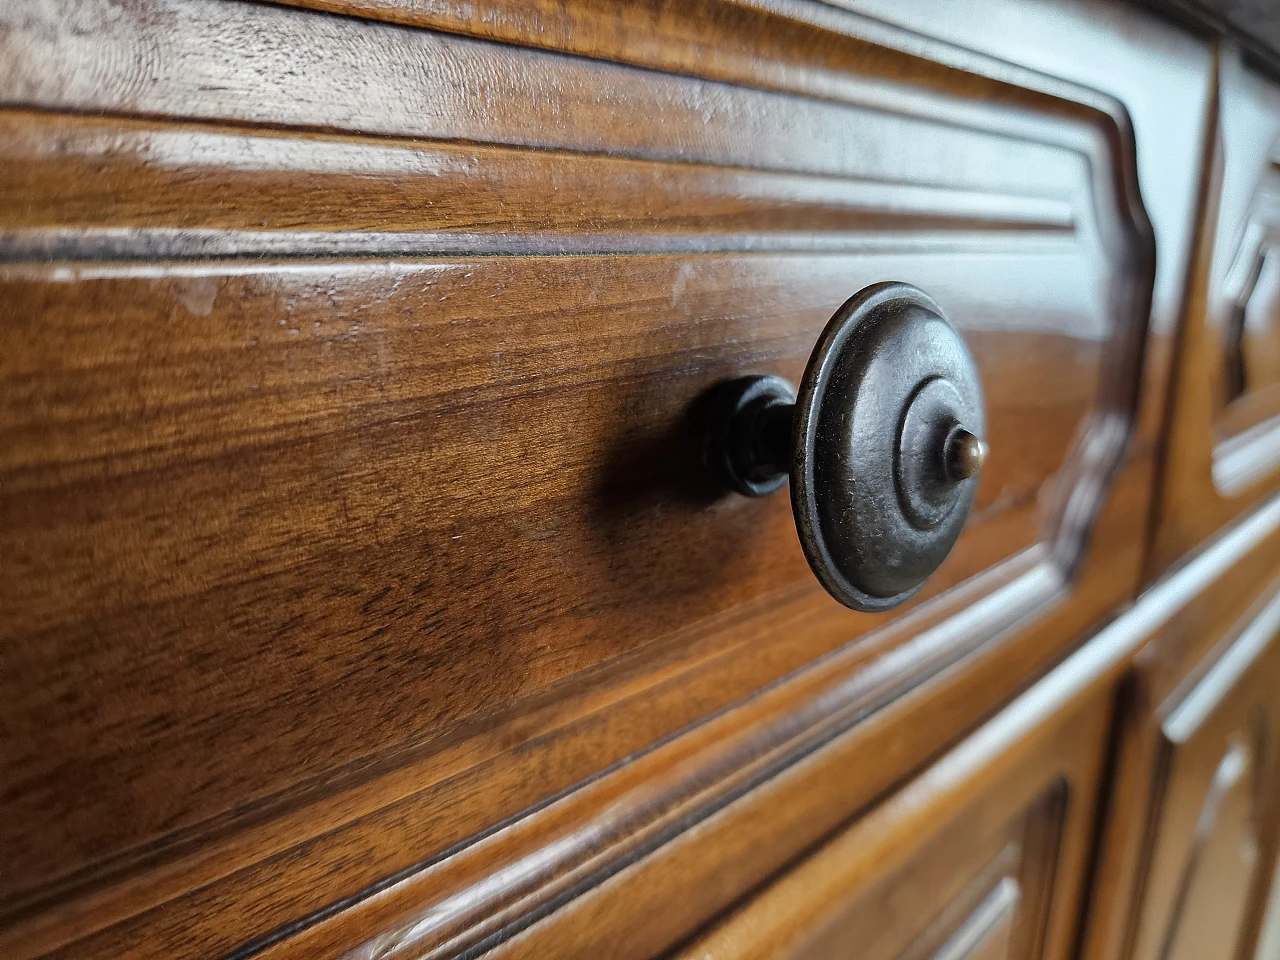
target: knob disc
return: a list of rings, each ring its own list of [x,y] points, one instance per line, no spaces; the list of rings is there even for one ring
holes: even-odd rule
[[[862,290],[840,308],[824,330],[797,391],[792,438],[791,497],[802,545],[812,570],[838,601],[860,610],[886,610],[913,595],[951,552],[967,517],[977,486],[976,470],[985,455],[983,405],[979,375],[963,341],[928,295],[905,283],[881,283]]]

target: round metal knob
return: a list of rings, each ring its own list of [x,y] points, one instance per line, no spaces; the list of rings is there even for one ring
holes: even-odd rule
[[[840,602],[859,610],[883,610],[901,603],[917,591],[951,551],[968,516],[987,452],[981,389],[977,370],[963,341],[929,296],[904,283],[881,283],[862,290],[841,307],[823,331],[797,389],[777,376],[748,377],[720,386],[713,404],[708,460],[726,485],[747,496],[767,496],[790,480],[793,511],[805,556],[821,583]]]

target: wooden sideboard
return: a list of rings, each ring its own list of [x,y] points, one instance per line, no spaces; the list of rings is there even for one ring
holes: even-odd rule
[[[1270,907],[1280,832],[1280,40],[1238,3],[1159,6],[1061,0],[295,0],[10,0],[0,10],[0,957],[350,959],[834,957],[1034,960],[1273,960],[1280,906]],[[980,383],[973,470],[946,480],[973,500],[954,550],[893,609],[855,610],[836,602],[799,495],[741,496],[716,471],[720,396],[739,377],[771,374],[801,385],[791,423],[819,422],[813,372],[843,310],[888,280],[917,287],[956,333]],[[811,437],[794,425],[771,465],[797,485]],[[901,445],[907,408],[868,406]],[[907,571],[918,555],[877,533],[876,549]],[[905,453],[879,469],[905,504]],[[865,522],[823,506],[835,528]]]

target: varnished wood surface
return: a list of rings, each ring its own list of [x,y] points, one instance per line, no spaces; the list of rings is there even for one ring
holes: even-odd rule
[[[1174,27],[1139,19],[1126,30],[1102,30],[1088,17],[1072,17],[1054,5],[1007,0],[984,3],[979,17],[965,5],[860,0],[859,7],[879,16],[1015,62],[1033,61],[1049,72],[1114,91],[1130,113],[1139,144],[1138,167],[1159,250],[1152,305],[1147,374],[1163,369],[1177,346],[1181,360],[1168,387],[1169,406],[1153,402],[1144,409],[1158,424],[1169,423],[1147,579],[1159,576],[1238,513],[1273,490],[1280,461],[1280,439],[1267,401],[1253,405],[1244,426],[1261,424],[1243,433],[1226,415],[1225,318],[1231,311],[1222,278],[1240,240],[1257,177],[1268,167],[1264,158],[1272,138],[1269,102],[1274,95],[1268,83],[1247,71],[1229,46],[1219,53],[1202,39]],[[1132,71],[1131,42],[1139,34],[1157,53],[1148,70]],[[1213,172],[1214,157],[1226,150],[1234,169],[1229,184]],[[1226,87],[1219,113],[1219,66],[1207,62],[1218,56]],[[1079,54],[1086,47],[1113,67],[1100,74],[1097,59]],[[1214,474],[1228,478],[1232,493],[1216,488]],[[1230,214],[1218,208],[1229,194]]]
[[[1103,832],[1085,955],[1090,960],[1114,957],[1231,957],[1252,955],[1276,850],[1275,638],[1280,631],[1280,607],[1274,581],[1237,617],[1226,607],[1217,624],[1207,621],[1199,631],[1172,633],[1143,650],[1127,687],[1120,718],[1112,803]]]
[[[95,120],[12,111],[1,117],[6,218],[3,243],[9,259],[250,256],[423,256],[428,254],[791,251],[802,253],[946,248],[973,253],[993,252],[1016,238],[1054,257],[1076,242],[1078,205],[1051,192],[1055,176],[1079,178],[1075,163],[1061,155],[1057,172],[1044,171],[1038,196],[998,191],[989,172],[949,185],[888,183],[862,176],[840,176],[820,163],[792,172],[737,166],[736,162],[758,164],[782,145],[768,142],[757,157],[731,143],[711,164],[660,162],[572,152],[552,160],[530,150],[389,138],[309,136],[204,125]],[[1029,143],[1027,163],[1042,152]]]
[[[1113,690],[1068,662],[915,779],[709,931],[674,952],[682,960],[848,957],[852,951],[869,960],[964,957],[1053,958],[1070,956],[1075,912],[1084,884],[1090,845],[1092,817],[1104,764]]]
[[[1233,516],[1270,493],[1280,475],[1280,391],[1266,373],[1270,334],[1258,319],[1246,333],[1241,323],[1252,302],[1254,314],[1267,314],[1266,289],[1257,289],[1263,259],[1275,243],[1277,181],[1275,153],[1280,131],[1280,97],[1274,84],[1254,74],[1230,47],[1223,48],[1213,124],[1204,143],[1209,172],[1204,182],[1196,256],[1187,291],[1178,366],[1174,381],[1163,486],[1159,501],[1151,566],[1153,573],[1167,567]]]
[[[1247,956],[1252,953],[1253,937],[1247,926],[1251,906],[1274,858],[1276,745],[1275,739],[1277,672],[1280,662],[1274,639],[1280,631],[1280,602],[1272,584],[1267,603],[1192,689],[1162,711],[1161,733],[1165,742],[1164,783],[1157,788],[1162,797],[1134,950],[1134,957],[1198,958]]]
[[[441,957],[477,954],[646,957],[672,948],[936,757],[1137,593],[1207,132],[1208,46],[1125,9],[986,2],[954,10],[860,5],[898,27],[833,6],[804,3],[440,5],[340,0],[283,6],[149,1],[123,8],[88,1],[0,11],[0,404],[1,599],[6,743],[0,953],[27,956]],[[979,358],[995,456],[962,544],[914,609],[893,617],[851,615],[820,595],[797,551],[785,502],[719,499],[700,468],[696,399],[716,380],[748,371],[797,375],[818,328],[845,295],[886,276],[918,283],[941,301]],[[952,878],[950,905],[932,923],[906,924],[921,955],[1038,956],[1019,917],[1050,917],[1049,955],[1070,940],[1088,811],[1033,789],[1000,806],[979,797],[1019,749],[979,734],[919,780],[962,792],[991,831],[889,845]],[[1080,721],[1101,731],[1110,691],[1139,647],[1184,663],[1251,602],[1280,555],[1263,483],[1146,568],[1156,577],[1234,518],[1240,523],[1093,640],[1071,673],[1019,700],[1018,738],[1077,695],[1099,705]],[[908,871],[868,881],[886,898],[927,898]],[[1099,750],[1069,744],[1041,761],[1097,763]],[[1070,824],[1065,855],[1028,842]],[[1059,870],[1063,900],[1018,863]]]
[[[8,13],[0,78],[4,135],[5,459],[7,725],[14,730],[4,846],[10,953],[228,952],[250,938],[268,944],[302,920],[326,939],[325,909],[350,897],[391,919],[505,868],[510,879],[559,834],[564,855],[433,930],[440,944],[505,926],[519,890],[546,907],[583,876],[661,841],[676,810],[705,812],[1022,617],[1041,616],[956,726],[928,728],[902,762],[924,758],[1133,589],[1153,446],[1151,428],[1130,429],[1151,276],[1125,117],[1107,97],[939,46],[943,66],[924,71],[884,27],[843,14],[817,22],[775,13],[774,59],[733,54],[732,22],[759,25],[762,13],[732,7],[710,72],[736,85],[608,63],[507,46],[267,5],[155,3],[114,11],[94,2]],[[811,711],[795,693],[760,710],[761,738],[742,715],[680,744],[714,766],[659,786],[667,754],[576,794],[570,803],[436,862],[441,853],[889,620],[838,611],[811,586],[784,502],[719,501],[699,472],[695,400],[717,379],[762,369],[795,376],[826,316],[854,289],[888,276],[913,280],[939,299],[969,340],[983,370],[993,453],[970,532],[929,593],[1005,564],[806,679],[840,692]],[[779,74],[786,36],[832,52],[812,73]],[[612,795],[619,811],[614,843],[595,844],[587,825]],[[848,807],[820,814],[776,849],[788,853]],[[906,767],[887,765],[861,789],[890,784]],[[358,943],[360,926],[348,923],[329,946]],[[905,138],[930,150],[863,150]],[[1100,508],[1105,527],[1081,553]]]
[[[1153,588],[1132,609],[951,754],[732,915],[680,950],[683,957],[826,956],[825,946],[873,943],[880,930],[901,937],[921,928],[952,894],[946,883],[944,852],[962,841],[925,840],[955,830],[975,845],[1026,796],[1010,782],[1054,779],[1053,767],[1102,748],[1084,717],[1104,716],[1118,680],[1123,684],[1118,701],[1129,710],[1129,662],[1165,653],[1187,634],[1219,637],[1235,621],[1241,623],[1221,641],[1226,653],[1211,658],[1212,670],[1196,672],[1160,714],[1165,742],[1198,740],[1214,754],[1206,772],[1187,760],[1188,782],[1178,789],[1194,795],[1201,773],[1213,773],[1221,744],[1234,748],[1232,722],[1253,722],[1255,696],[1270,697],[1275,684],[1261,667],[1273,661],[1276,609],[1273,586],[1259,577],[1275,561],[1280,501],[1275,500],[1171,578]],[[1241,878],[1229,865],[1227,871],[1210,870],[1222,889],[1194,903],[1201,916],[1187,930],[1211,939],[1217,956],[1232,956],[1221,925],[1227,906],[1237,919],[1248,900],[1235,897]],[[1139,754],[1123,747],[1108,801],[1108,822],[1123,828],[1126,837],[1142,838],[1150,806],[1127,803],[1142,777],[1132,762]],[[1101,956],[1100,924],[1110,910],[1127,911],[1132,894],[1109,885],[1116,849],[1105,841],[1084,955]],[[845,927],[840,917],[856,924],[864,897],[875,902],[877,884],[892,884],[900,862],[915,855],[926,859],[902,868],[906,888],[918,890],[912,909],[863,916],[863,927]],[[1265,756],[1253,765],[1245,803],[1267,803],[1272,764]],[[1060,721],[1062,744],[1037,756],[1037,723],[1052,729]],[[1153,875],[1155,883],[1176,889],[1182,870],[1172,862]],[[1049,951],[1070,951],[1075,941],[1069,932],[1045,938]],[[1255,807],[1250,821],[1257,826],[1273,819]],[[938,843],[943,861],[927,860],[930,843]],[[1077,887],[1055,893],[1071,904]],[[889,954],[914,956],[903,943]],[[1230,857],[1236,849],[1229,841],[1218,849]],[[1257,862],[1269,862],[1268,852],[1260,849]],[[1037,956],[1035,949],[1024,949],[1015,956]],[[1180,841],[1191,836],[1171,825]],[[1274,741],[1262,739],[1262,748],[1272,750]],[[1156,909],[1157,925],[1168,914]],[[1087,789],[1081,803],[1094,802]],[[1127,947],[1115,956],[1132,956]]]
[[[188,826],[481,711],[512,706],[554,683],[750,597],[808,581],[786,502],[717,501],[697,475],[696,440],[671,428],[715,379],[770,360],[794,376],[815,327],[857,269],[870,280],[880,265],[805,261],[699,262],[698,287],[682,301],[695,316],[724,316],[749,292],[754,312],[736,321],[691,324],[678,349],[660,310],[683,264],[654,258],[635,266],[617,302],[596,295],[589,335],[564,336],[584,285],[602,290],[617,263],[566,258],[539,264],[485,259],[427,266],[312,266],[271,272],[168,268],[156,279],[127,270],[81,271],[75,283],[20,269],[3,287],[10,342],[32,347],[9,355],[7,383],[32,385],[8,419],[8,445],[5,526],[22,544],[2,614],[19,645],[7,658],[12,723],[27,751],[10,762],[24,790],[10,800],[4,847],[12,876],[32,883]],[[970,337],[996,386],[987,392],[991,440],[1010,452],[988,475],[1009,490],[1012,510],[1000,511],[997,487],[978,503],[973,545],[954,559],[941,587],[1037,540],[1035,490],[1067,451],[1044,450],[1045,464],[1016,456],[1018,434],[1035,429],[1065,441],[1088,405],[1092,352],[1037,343],[1035,365],[1002,360],[1008,336]],[[1018,402],[1019,384],[1061,376],[1063,398],[1040,394],[1053,416],[1036,415]],[[521,310],[517,330],[486,316],[499,297]],[[50,426],[78,392],[96,415]],[[754,350],[694,364],[692,357],[746,341]],[[54,377],[55,358],[94,357]],[[94,639],[137,637],[129,652]],[[96,696],[81,700],[89,676]]]

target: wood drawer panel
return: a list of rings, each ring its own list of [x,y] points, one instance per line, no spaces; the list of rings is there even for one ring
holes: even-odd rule
[[[894,874],[871,879],[866,890],[851,896],[828,926],[810,930],[800,946],[777,954],[809,958],[846,957],[853,953],[874,960],[913,958],[1000,960],[1029,955],[1027,948],[1043,938],[1044,911],[1055,877],[1065,795],[1059,783],[1029,809],[1000,825],[964,817],[929,842]]]
[[[1029,731],[1013,717],[1041,695],[1035,690],[933,768],[788,872],[723,923],[676,953],[682,960],[865,957],[871,960],[986,958],[1017,960],[1068,956],[1076,906],[1081,893],[1111,713],[1111,689],[1104,685],[1089,690]],[[1049,675],[1044,684],[1062,683],[1059,675]],[[1008,738],[997,750],[994,740]]]
[[[1143,594],[1135,604],[1076,651],[1062,665],[892,799],[850,829],[849,854],[779,894],[774,909],[755,909],[753,900],[694,943],[691,952],[724,945],[730,955],[772,952],[798,943],[849,888],[892,872],[940,827],[926,816],[936,809],[956,814],[984,801],[992,782],[1032,766],[1040,731],[1056,717],[1076,717],[1075,709],[1130,675],[1133,659],[1163,650],[1184,636],[1217,631],[1245,615],[1280,555],[1280,498],[1272,498],[1171,575]],[[801,760],[641,859],[501,943],[490,956],[504,960],[545,956],[592,957],[608,944],[625,957],[648,957],[678,931],[727,888],[742,892],[741,879],[769,880],[758,868],[803,833],[819,849],[818,841],[837,833],[805,829],[815,825],[839,826],[831,817],[871,800],[880,774],[920,735],[964,711],[958,705],[1020,647],[995,643],[978,652],[969,670],[944,672]],[[429,938],[418,939],[431,925],[431,913],[422,912],[417,923],[396,926],[365,945],[397,960],[440,955]],[[377,915],[373,907],[340,917],[270,953],[271,960],[302,958],[333,936]],[[1045,938],[1058,949],[1071,950],[1079,915],[1067,900],[1059,906],[1067,927]],[[1098,886],[1093,908],[1130,902],[1108,879]],[[1129,789],[1113,791],[1107,804],[1125,823],[1134,807]],[[1088,727],[1088,712],[1064,738]],[[630,936],[622,948],[616,936],[624,930]],[[1135,781],[1121,779],[1112,783],[1124,789]]]
[[[1134,428],[1152,259],[1123,110],[1095,93],[939,46],[936,66],[902,82],[905,37],[853,18],[821,26],[778,14],[777,24],[834,52],[820,72],[748,86],[268,5],[153,2],[122,9],[103,2],[59,8],[0,14],[0,316],[0,514],[6,747],[1,940],[22,956],[104,931],[98,951],[166,950],[165,924],[208,953],[226,952],[429,866],[455,847],[842,646],[853,674],[957,614],[952,626],[874,681],[882,704],[1030,615],[1042,615],[1034,645],[967,715],[969,723],[1083,628],[1134,590],[1154,443],[1146,417]],[[799,552],[787,503],[719,497],[701,469],[699,400],[716,381],[751,371],[797,376],[822,324],[850,293],[887,277],[915,282],[938,299],[970,344],[982,373],[993,457],[962,543],[907,617],[854,615],[820,595]],[[859,713],[835,699],[799,740]],[[1154,365],[1143,403],[1160,393],[1164,368]]]
[[[678,425],[705,388],[744,369],[774,368],[795,376],[812,339],[847,288],[906,271],[925,281],[929,261],[866,256],[854,258],[700,258],[694,286],[672,310],[670,291],[692,262],[663,256],[629,265],[625,287],[610,288],[618,260],[492,258],[432,264],[10,269],[1,295],[10,314],[7,381],[20,401],[7,418],[9,460],[2,520],[19,545],[2,615],[19,644],[5,662],[13,727],[30,752],[12,758],[15,790],[3,846],[14,877],[50,876],[180,829],[481,712],[511,707],[556,683],[740,602],[810,580],[786,501],[719,500],[698,473],[698,442]],[[1011,333],[968,335],[984,374],[995,463],[986,478],[971,532],[936,580],[935,592],[1038,542],[1045,520],[1037,489],[1057,470],[1092,403],[1100,363],[1098,343],[1032,333],[1033,350]],[[1026,457],[1019,438],[1035,430],[1060,440]],[[1027,277],[1036,259],[1008,254],[1002,263]],[[958,323],[984,311],[953,298]],[[1039,381],[1035,407],[1024,403],[1029,381]],[[862,617],[839,614],[852,634]]]
[[[1222,137],[1221,184],[1212,236],[1211,298],[1204,316],[1221,361],[1208,370],[1213,395],[1214,433],[1213,475],[1217,489],[1226,497],[1237,496],[1258,480],[1273,479],[1277,461],[1275,433],[1280,429],[1280,369],[1276,369],[1280,337],[1280,297],[1276,276],[1280,244],[1280,87],[1243,66],[1229,47],[1223,72],[1219,123]]]

